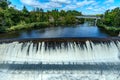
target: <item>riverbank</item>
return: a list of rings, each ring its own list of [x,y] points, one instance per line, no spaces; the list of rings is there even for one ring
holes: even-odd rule
[[[48,22],[33,22],[35,23],[24,24],[26,23],[15,25],[17,26],[13,26],[11,27],[6,29],[7,32],[21,30],[26,30],[34,28],[39,28],[37,27],[41,28],[50,26],[50,23]]]
[[[102,24],[97,24],[98,27],[103,31],[111,35],[112,36],[118,36],[120,31],[120,28],[110,26],[112,27],[109,27],[109,26]]]
[[[69,24],[71,23],[68,24],[60,22],[55,23],[51,22],[33,22],[35,23],[30,23],[26,24],[26,23],[19,24],[15,26],[12,26],[9,28],[2,30],[1,33],[4,33],[14,31],[24,30],[35,29],[39,29],[48,27],[59,26],[57,25],[61,26],[72,25],[78,24],[82,24],[84,22],[78,23],[73,23]]]

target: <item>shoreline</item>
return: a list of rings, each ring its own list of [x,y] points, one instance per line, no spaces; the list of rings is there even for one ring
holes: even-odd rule
[[[110,27],[106,25],[102,24],[97,24],[98,27],[103,31],[111,35],[112,36],[116,36],[117,35],[118,36],[120,32],[120,28],[114,27]]]
[[[72,25],[81,24],[83,24],[83,22],[79,23],[63,24],[62,24],[59,22],[55,24],[54,22],[32,22],[34,23],[30,23],[26,24],[26,23],[15,25],[17,26],[12,26],[9,28],[5,29],[2,31],[0,33],[5,33],[13,31],[27,30],[34,29],[40,29],[50,27],[64,26]]]

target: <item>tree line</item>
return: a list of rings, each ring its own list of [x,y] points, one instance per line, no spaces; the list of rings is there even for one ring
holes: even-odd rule
[[[83,23],[84,20],[82,19],[76,19],[75,15],[76,16],[81,16],[82,14],[83,13],[73,10],[63,11],[65,10],[58,11],[58,9],[56,9],[49,11],[45,11],[41,8],[35,8],[31,11],[28,11],[26,7],[24,6],[22,10],[18,10],[13,7],[10,7],[11,2],[10,2],[7,0],[0,0],[0,32],[4,32],[4,31],[12,29],[13,30],[18,28],[20,29],[24,28],[23,26],[28,26],[23,24],[28,24],[34,26],[38,24],[40,25],[38,25],[39,27],[42,23],[43,25],[46,24],[49,26],[50,25],[58,26],[57,25],[75,24],[76,23]],[[32,23],[36,23],[34,25],[30,24]],[[20,24],[21,26],[19,26]],[[26,28],[28,27],[24,27]],[[15,27],[16,26],[18,27]]]
[[[118,35],[120,32],[120,7],[118,7],[116,8],[111,10],[107,10],[103,15],[98,15],[102,18],[98,21],[98,25],[97,23],[98,27],[99,27],[105,31],[106,32],[107,32],[112,35]]]
[[[102,20],[103,24],[110,26],[119,27],[120,27],[120,8],[118,7],[116,8],[111,10],[107,10],[103,16]]]

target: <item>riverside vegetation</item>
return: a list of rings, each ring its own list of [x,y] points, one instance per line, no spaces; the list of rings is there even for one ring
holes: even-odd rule
[[[66,25],[71,24],[82,23],[85,21],[82,19],[76,19],[75,16],[81,16],[82,14],[83,13],[73,10],[65,11],[63,10],[59,11],[56,9],[49,11],[44,12],[44,10],[39,8],[35,8],[34,10],[30,11],[29,12],[25,6],[24,6],[22,10],[18,10],[13,7],[10,7],[10,3],[11,4],[8,0],[0,0],[0,32],[5,32],[18,30],[25,29],[38,28],[47,27],[61,25]]]
[[[39,28],[37,29],[41,28],[53,26],[63,25],[67,25],[84,23],[84,19],[78,19],[74,16],[81,16],[82,14],[82,13],[75,10],[70,10],[66,11],[62,10],[60,11],[56,9],[49,11],[44,11],[44,10],[39,8],[35,8],[31,11],[28,11],[26,7],[24,6],[22,10],[19,10],[14,7],[11,6],[11,2],[10,2],[7,0],[0,0],[0,33],[12,31],[14,31],[26,29]],[[112,10],[107,10],[104,14],[98,15],[96,15],[102,18],[99,21],[98,19],[97,26],[100,28],[104,31],[112,35],[117,34],[120,32],[120,8],[118,7]]]
[[[120,33],[120,8],[118,7],[116,8],[111,10],[107,10],[102,16],[101,14],[101,19],[98,21],[97,26],[101,28],[103,30],[111,35],[116,35]]]

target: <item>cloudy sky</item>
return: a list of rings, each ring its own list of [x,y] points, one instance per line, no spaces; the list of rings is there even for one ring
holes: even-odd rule
[[[120,7],[120,0],[10,0],[15,7],[20,10],[22,9],[24,5],[26,6],[28,10],[33,10],[34,7],[37,7],[42,8],[46,10],[49,10],[57,8],[57,9],[62,10],[76,10],[80,11],[84,14],[100,14],[105,12],[105,10],[110,9],[112,9],[116,7]]]

